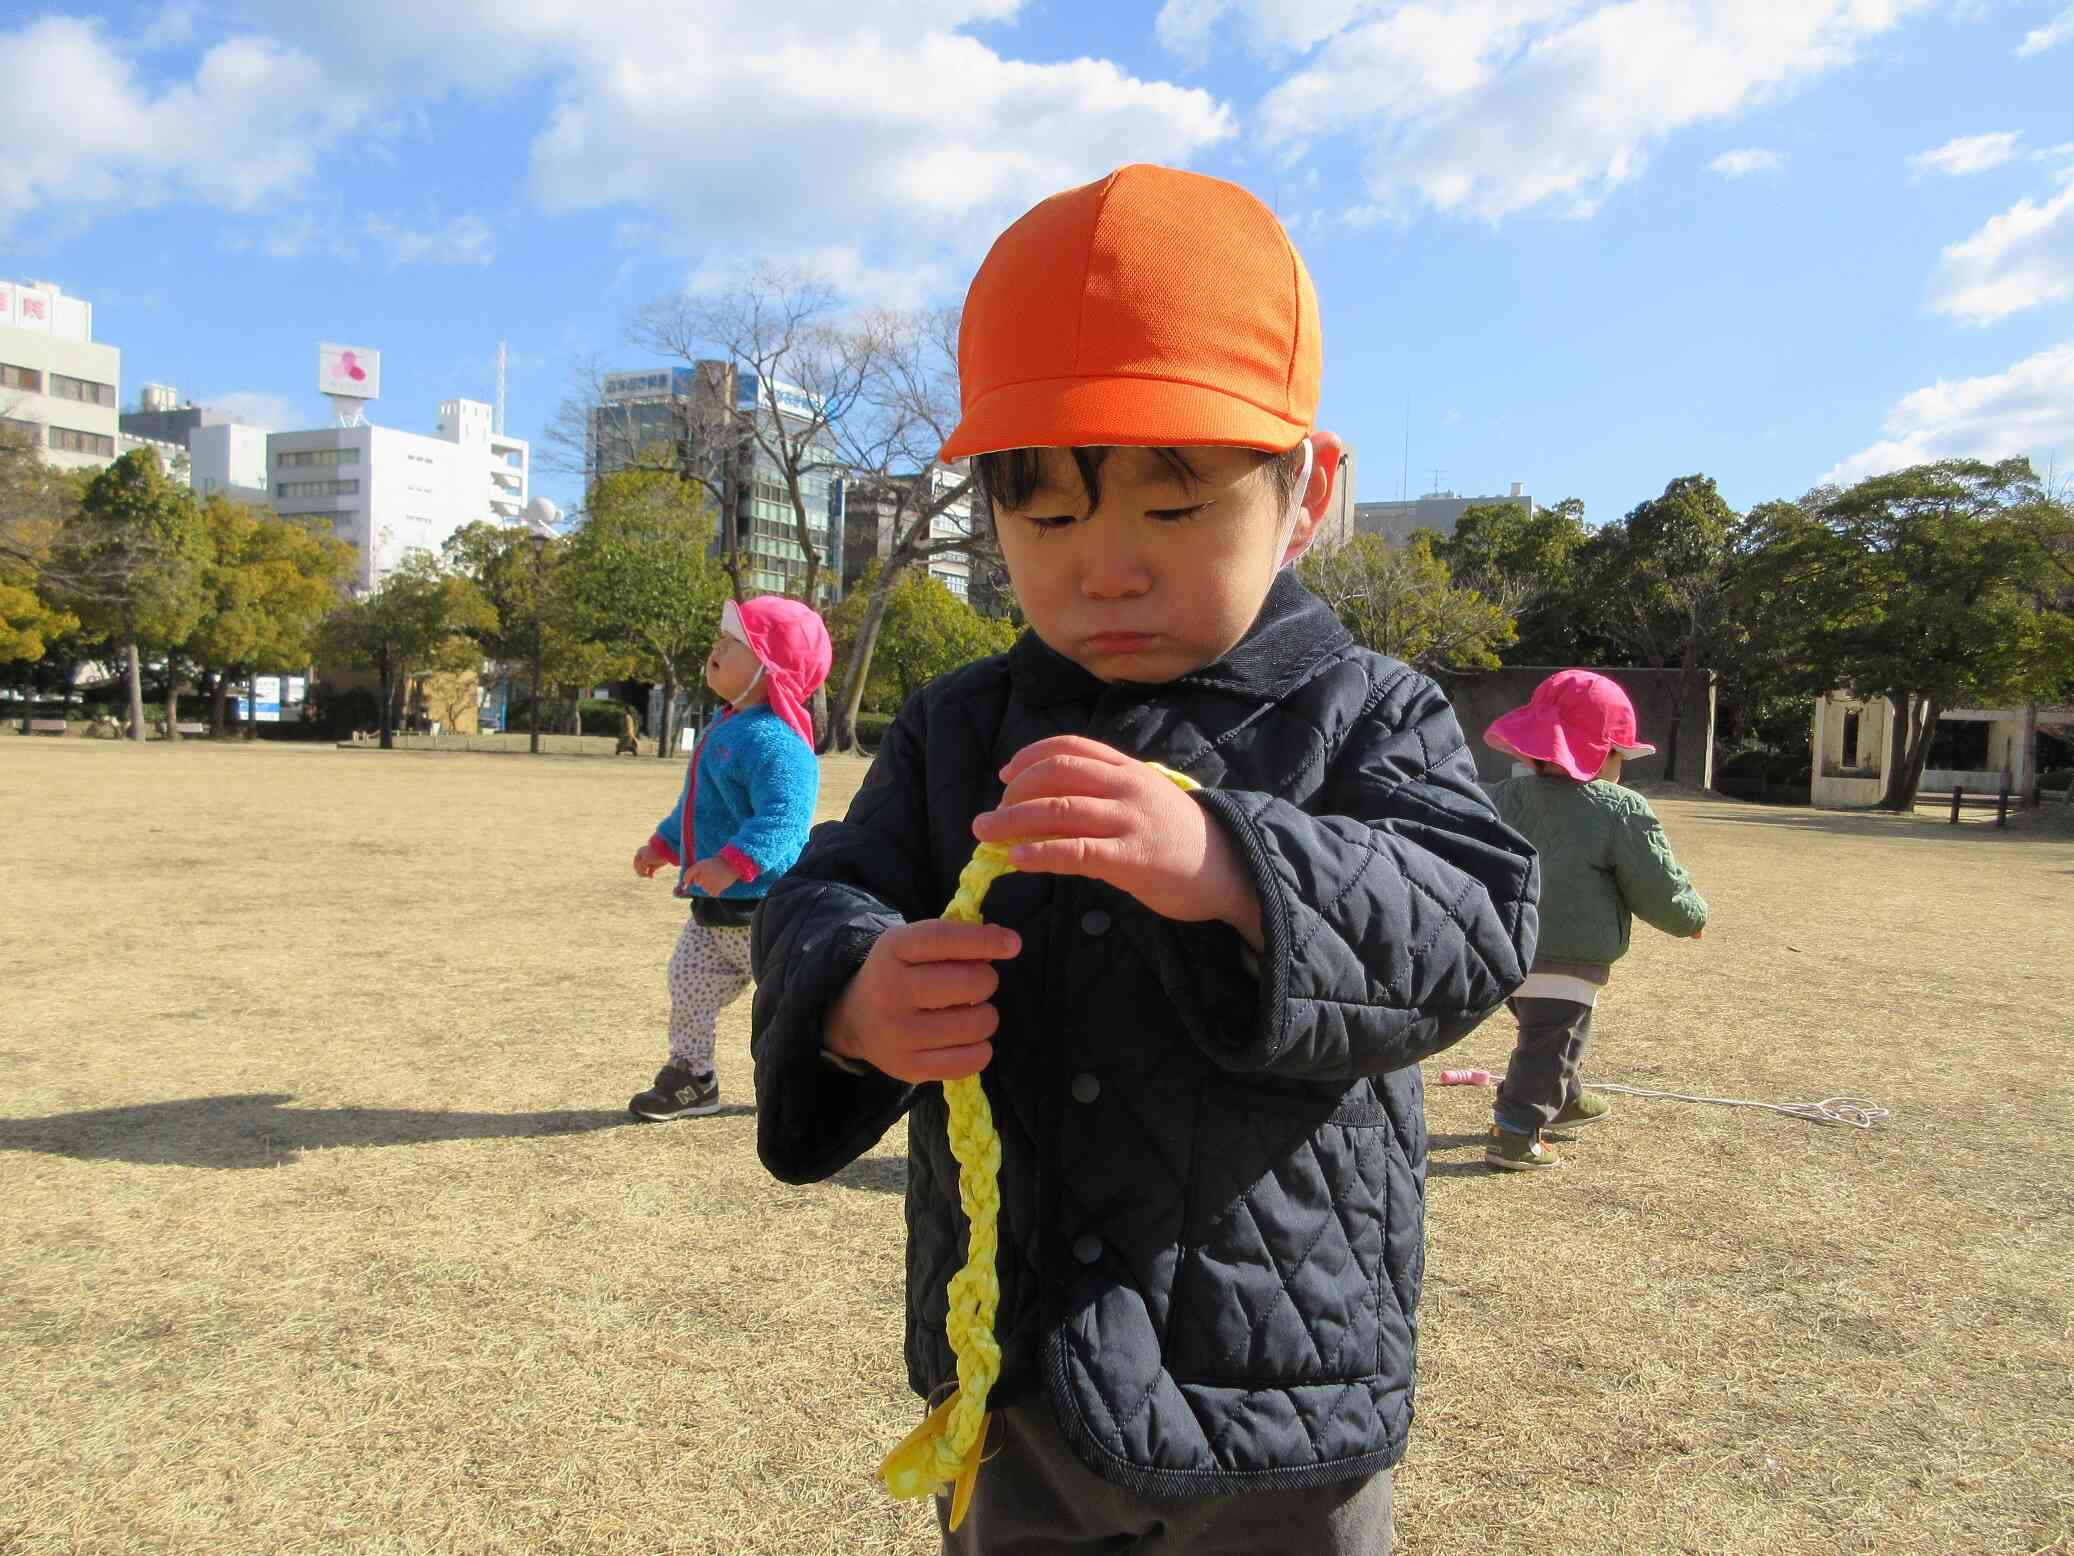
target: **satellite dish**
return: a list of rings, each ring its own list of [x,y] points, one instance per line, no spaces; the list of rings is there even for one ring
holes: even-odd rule
[[[550,535],[558,534],[562,511],[558,505],[543,496],[537,496],[530,500],[523,511],[523,517],[527,527],[535,532]]]

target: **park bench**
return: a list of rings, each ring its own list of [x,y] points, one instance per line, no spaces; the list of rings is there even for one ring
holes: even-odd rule
[[[205,721],[178,721],[177,731],[180,736],[208,736],[211,728]],[[167,727],[165,721],[161,720],[155,723],[156,732],[163,737],[166,733]]]
[[[25,721],[25,732],[30,735],[66,736],[69,732],[68,722],[62,719],[36,719],[32,718]]]

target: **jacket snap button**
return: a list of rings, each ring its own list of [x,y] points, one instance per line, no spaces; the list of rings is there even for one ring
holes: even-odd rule
[[[1111,916],[1104,910],[1096,908],[1085,913],[1081,920],[1081,927],[1086,934],[1092,937],[1104,935],[1111,926]]]
[[[1100,1259],[1103,1250],[1101,1240],[1093,1234],[1083,1234],[1076,1238],[1072,1246],[1073,1255],[1078,1262],[1084,1265],[1091,1265]]]
[[[1101,1089],[1099,1079],[1091,1073],[1081,1072],[1074,1077],[1071,1084],[1071,1093],[1075,1101],[1084,1104],[1093,1103],[1099,1097]]]

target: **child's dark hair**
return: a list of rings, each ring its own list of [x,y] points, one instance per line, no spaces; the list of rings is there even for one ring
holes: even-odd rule
[[[1040,450],[1024,448],[975,455],[972,462],[980,487],[992,503],[1014,510],[1028,506],[1039,488],[1041,473]],[[1279,455],[1262,453],[1259,457],[1279,500],[1286,505],[1296,496],[1295,487],[1303,466],[1302,445]],[[1099,469],[1114,449],[1105,445],[1068,449],[1078,471],[1091,510],[1100,504]],[[1191,487],[1201,479],[1182,448],[1158,447],[1149,450]]]

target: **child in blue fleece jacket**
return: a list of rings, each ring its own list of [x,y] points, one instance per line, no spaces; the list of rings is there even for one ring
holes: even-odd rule
[[[706,684],[729,706],[692,752],[680,798],[633,857],[636,873],[651,878],[667,863],[679,866],[675,896],[691,900],[692,910],[667,969],[670,999],[669,1056],[650,1088],[629,1100],[636,1119],[658,1121],[711,1114],[721,1106],[714,1061],[717,1015],[750,984],[750,919],[773,882],[793,866],[804,848],[818,802],[818,766],[806,701],[828,676],[832,648],[824,623],[808,605],[768,596],[724,605],[721,629],[705,667]]]

